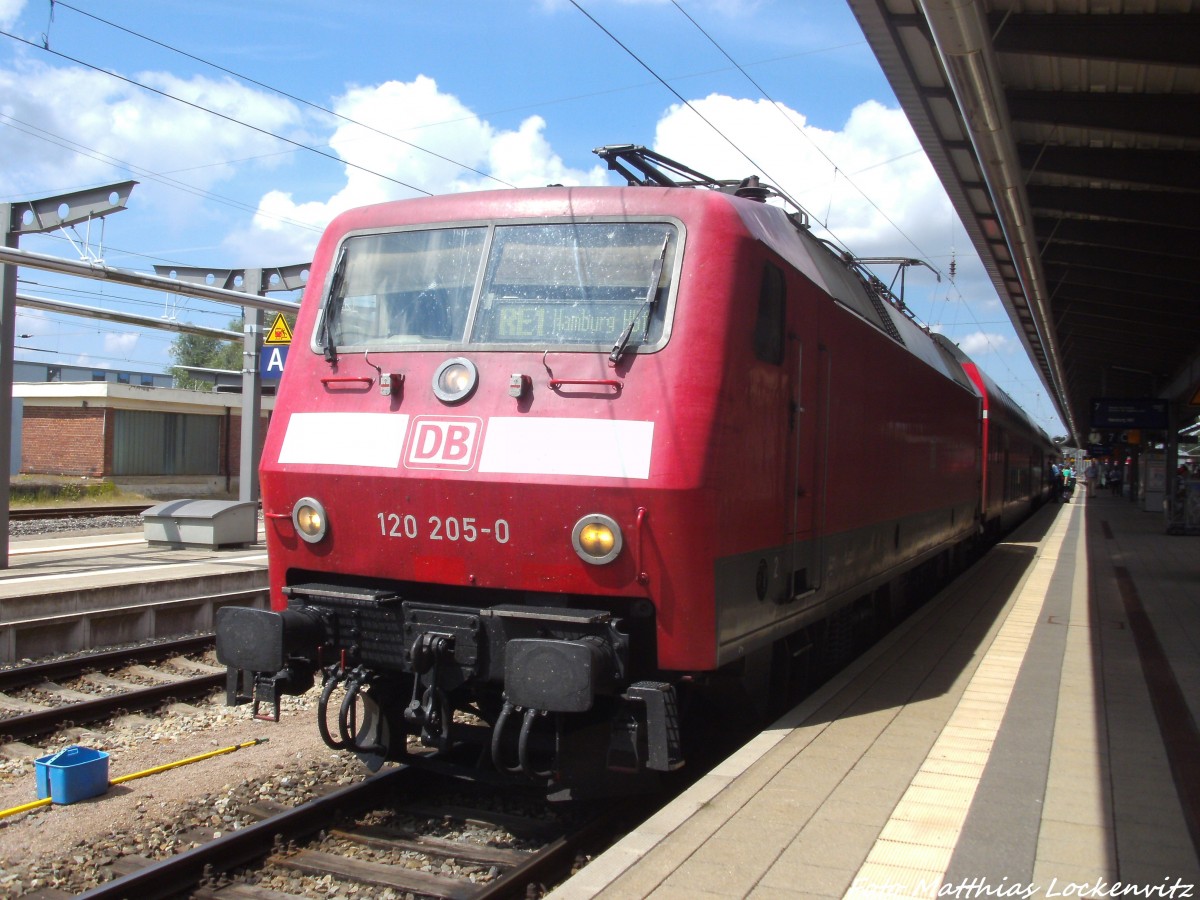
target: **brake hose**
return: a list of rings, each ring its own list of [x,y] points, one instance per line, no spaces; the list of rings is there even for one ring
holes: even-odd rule
[[[505,765],[502,760],[501,747],[502,735],[508,719],[515,709],[511,701],[505,700],[504,704],[493,728],[491,747],[491,754],[493,763],[496,769],[501,772],[514,775],[520,774],[522,770],[520,765],[513,767]]]
[[[327,724],[328,702],[333,692],[344,677],[344,670],[326,670],[326,680],[322,690],[318,706],[317,721],[318,730],[326,745],[335,750],[343,750],[348,748],[347,742],[335,740],[331,734]]]
[[[378,744],[366,748],[358,743],[357,734],[358,730],[357,717],[357,701],[360,690],[369,682],[369,677],[364,673],[354,673],[347,680],[346,694],[341,705],[338,723],[343,746],[357,753],[383,753],[387,749]]]
[[[519,734],[518,749],[518,755],[521,771],[531,778],[538,779],[551,779],[554,774],[552,770],[541,771],[534,769],[529,760],[528,747],[528,741],[534,722],[538,716],[546,715],[542,710],[526,709]]]

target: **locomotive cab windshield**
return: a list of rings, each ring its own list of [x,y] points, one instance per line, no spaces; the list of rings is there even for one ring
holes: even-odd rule
[[[610,350],[614,340],[652,351],[667,341],[671,293],[681,225],[671,222],[642,222],[625,220],[482,224],[401,230],[348,236],[340,248],[313,348],[330,358],[338,351],[403,351],[469,346],[474,348]]]

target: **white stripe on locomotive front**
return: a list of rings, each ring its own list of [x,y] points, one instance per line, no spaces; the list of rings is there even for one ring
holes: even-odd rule
[[[647,480],[650,472],[654,425],[651,421],[550,418],[493,417],[487,420],[477,468],[480,473],[618,478]],[[279,463],[396,469],[399,465],[410,422],[409,415],[369,413],[292,413],[279,454]]]

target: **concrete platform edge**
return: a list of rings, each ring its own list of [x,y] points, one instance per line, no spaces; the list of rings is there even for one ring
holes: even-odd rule
[[[581,871],[547,895],[547,900],[586,900],[606,889],[639,862],[703,807],[707,806],[750,768],[762,759],[794,730],[821,709],[885,654],[950,600],[949,592],[940,592],[832,679],[746,744],[734,752],[662,810],[651,817],[599,856]],[[1039,546],[1038,556],[1045,550]]]

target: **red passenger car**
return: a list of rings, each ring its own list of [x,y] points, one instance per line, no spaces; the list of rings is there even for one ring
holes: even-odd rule
[[[982,419],[981,446],[983,459],[981,520],[984,532],[992,541],[1025,518],[1035,506],[1046,500],[1051,489],[1049,472],[1056,453],[1049,438],[1010,397],[974,362],[940,335],[939,340],[955,355],[982,397]]]
[[[946,567],[981,525],[980,395],[956,360],[853,264],[812,236],[797,216],[766,200],[769,188],[745,186],[515,189],[401,201],[349,211],[333,221],[319,244],[264,450],[261,473],[273,610],[224,609],[218,620],[218,653],[237,679],[232,698],[278,707],[278,697],[323,682],[319,727],[328,742],[375,762],[406,757],[409,736],[443,751],[482,742],[484,767],[552,782],[577,765],[624,771],[668,770],[681,764],[677,693],[735,673],[751,691],[787,683],[798,637],[855,609],[897,606],[913,573]]]

